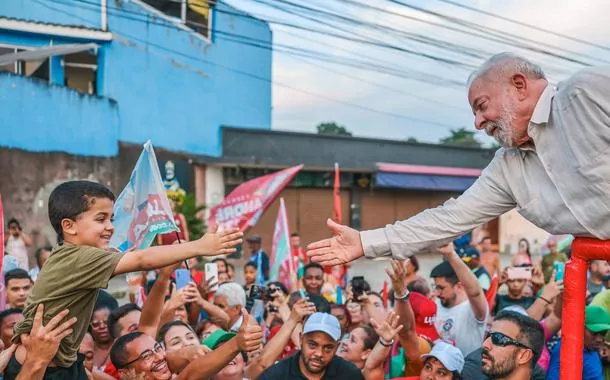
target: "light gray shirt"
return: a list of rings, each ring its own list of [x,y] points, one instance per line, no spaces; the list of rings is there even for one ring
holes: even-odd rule
[[[400,259],[447,244],[456,237],[516,207],[520,214],[537,226],[553,234],[568,234],[610,239],[610,67],[584,69],[559,85],[556,91],[550,84],[539,98],[528,127],[528,133],[533,142],[530,147],[501,148],[473,185],[457,199],[450,199],[441,206],[426,210],[410,218],[379,229],[361,232],[361,240],[365,255],[369,258],[390,255]]]

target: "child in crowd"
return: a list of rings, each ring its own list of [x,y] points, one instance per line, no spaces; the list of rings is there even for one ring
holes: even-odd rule
[[[118,254],[107,249],[114,231],[112,220],[115,197],[111,191],[101,184],[87,181],[69,181],[58,186],[50,195],[48,208],[50,221],[57,234],[58,244],[40,272],[23,312],[25,319],[15,327],[14,343],[20,343],[21,334],[27,334],[31,331],[34,315],[39,304],[44,304],[44,324],[63,310],[69,310],[68,323],[75,320],[72,333],[62,340],[54,360],[50,363],[45,378],[62,379],[87,379],[82,360],[77,358],[79,347],[86,333],[100,288],[106,288],[111,278],[124,273],[153,270],[200,255],[217,255],[234,253],[234,247],[241,243],[242,234],[236,230],[208,233],[198,240],[178,245],[159,246]],[[26,356],[26,349],[19,345],[4,373],[4,378],[8,380],[16,377]]]

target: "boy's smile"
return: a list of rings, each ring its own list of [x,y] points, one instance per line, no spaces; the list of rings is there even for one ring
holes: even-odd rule
[[[114,204],[110,199],[104,198],[90,198],[90,208],[77,217],[75,221],[71,221],[69,228],[64,229],[65,240],[70,243],[80,245],[86,245],[101,248],[107,248],[114,231],[112,223],[113,209]]]

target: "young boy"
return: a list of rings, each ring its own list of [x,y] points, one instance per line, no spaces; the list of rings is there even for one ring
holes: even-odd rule
[[[20,343],[20,334],[29,334],[38,304],[44,304],[43,325],[64,309],[69,309],[69,320],[76,319],[72,334],[63,339],[55,357],[49,366],[44,378],[63,379],[87,379],[82,360],[77,360],[77,352],[88,327],[98,293],[100,288],[106,288],[111,278],[124,273],[156,269],[200,255],[216,255],[233,253],[235,246],[241,243],[241,232],[234,230],[207,233],[201,239],[177,245],[159,246],[126,253],[117,253],[107,250],[114,229],[112,224],[114,197],[113,193],[103,185],[87,181],[71,181],[59,185],[51,194],[49,200],[49,219],[58,236],[58,245],[41,270],[24,310],[24,321],[15,326],[14,343]],[[15,378],[26,356],[25,348],[19,345],[5,372],[5,379]]]

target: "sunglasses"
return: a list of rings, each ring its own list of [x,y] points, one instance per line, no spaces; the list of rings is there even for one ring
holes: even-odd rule
[[[502,333],[498,332],[489,332],[486,337],[490,337],[493,345],[503,347],[510,346],[514,346],[534,351],[533,349],[526,345]]]

